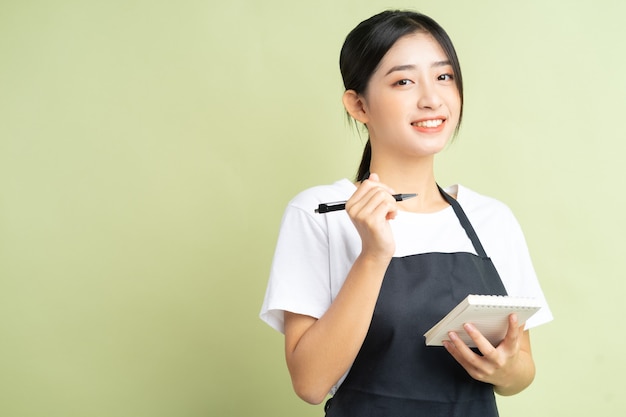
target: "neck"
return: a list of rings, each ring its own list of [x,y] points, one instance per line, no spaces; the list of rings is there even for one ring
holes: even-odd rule
[[[431,212],[438,211],[448,206],[447,202],[443,198],[438,189],[434,174],[434,156],[416,160],[400,162],[395,160],[390,163],[373,158],[370,167],[370,172],[378,174],[382,183],[388,185],[398,193],[417,193],[419,197],[399,203],[401,209],[408,211],[419,212]]]

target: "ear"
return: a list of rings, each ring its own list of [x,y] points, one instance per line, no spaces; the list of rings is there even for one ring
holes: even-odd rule
[[[364,124],[368,123],[368,115],[366,111],[365,103],[363,97],[357,93],[353,90],[347,90],[343,95],[342,99],[344,106],[349,114],[356,120]]]

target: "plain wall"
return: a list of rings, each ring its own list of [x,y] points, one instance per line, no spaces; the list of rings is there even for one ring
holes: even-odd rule
[[[438,158],[437,171],[439,184],[460,183],[508,203],[523,226],[538,275],[557,319],[531,332],[538,371],[534,385],[517,396],[498,399],[502,416],[603,416],[624,414],[623,378],[626,368],[622,310],[625,286],[624,225],[624,112],[626,92],[624,4],[617,1],[416,1],[348,0],[293,1],[5,0],[0,2],[0,415],[9,417],[322,416],[322,407],[306,405],[293,394],[283,357],[282,337],[258,319],[282,212],[289,199],[302,189],[354,175],[364,141],[345,121],[337,56],[345,36],[358,22],[388,7],[413,8],[431,15],[446,28],[456,44],[464,74],[466,104],[461,136]]]

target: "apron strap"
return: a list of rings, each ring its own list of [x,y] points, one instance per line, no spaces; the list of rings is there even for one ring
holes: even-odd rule
[[[437,186],[442,196],[452,207],[455,213],[466,233],[468,237],[471,241],[478,255],[483,258],[488,258],[488,257],[474,229],[466,215],[457,200],[452,197],[448,194],[438,185]]]

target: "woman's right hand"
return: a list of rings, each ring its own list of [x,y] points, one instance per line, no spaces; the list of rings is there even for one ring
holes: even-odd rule
[[[362,240],[362,250],[361,255],[378,259],[390,260],[395,251],[395,244],[390,225],[388,221],[396,217],[398,206],[393,196],[394,192],[391,188],[380,182],[378,174],[371,173],[368,179],[364,180],[346,204],[346,210],[357,230]]]

